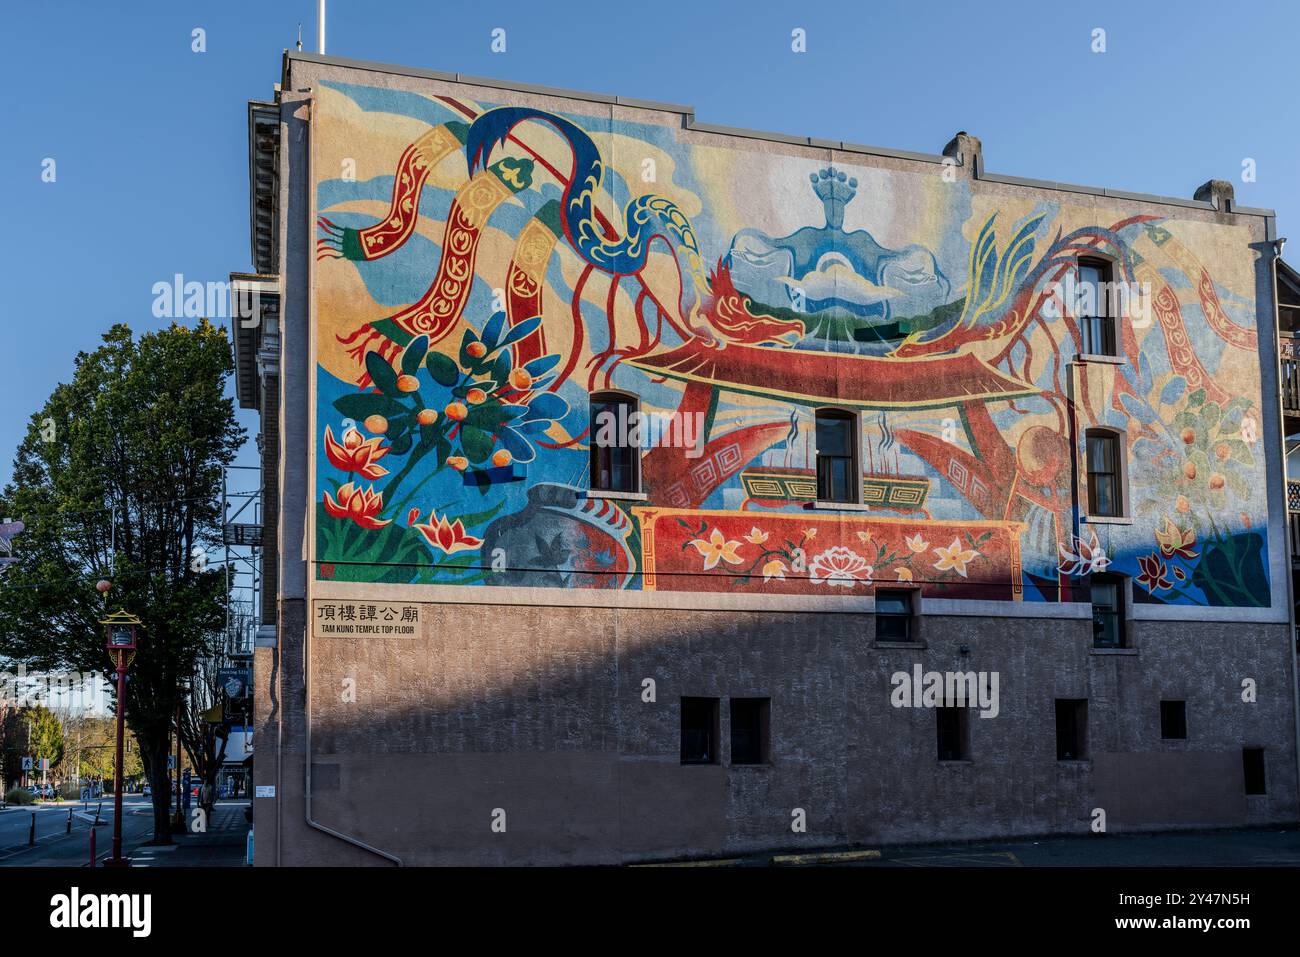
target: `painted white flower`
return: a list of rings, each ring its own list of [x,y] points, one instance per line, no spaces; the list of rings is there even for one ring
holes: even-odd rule
[[[812,558],[808,568],[810,581],[814,584],[825,584],[838,587],[851,587],[859,582],[871,580],[873,569],[862,556],[846,547],[836,545]]]

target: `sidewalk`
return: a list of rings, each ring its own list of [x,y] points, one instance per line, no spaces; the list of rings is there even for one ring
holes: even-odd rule
[[[245,865],[247,833],[250,827],[245,818],[245,810],[250,803],[245,800],[229,800],[216,803],[205,832],[173,835],[173,844],[169,846],[151,846],[141,843],[126,852],[133,866],[144,867],[239,867]]]

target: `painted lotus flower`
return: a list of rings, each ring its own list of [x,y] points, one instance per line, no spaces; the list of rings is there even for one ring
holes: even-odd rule
[[[869,544],[873,541],[873,533],[869,530],[857,531],[857,537],[864,545]]]
[[[896,569],[897,580],[901,582],[913,582],[914,580],[913,573],[910,568],[900,567]]]
[[[1099,542],[1095,530],[1090,530],[1087,540],[1074,536],[1072,549],[1065,543],[1058,544],[1061,557],[1059,565],[1060,573],[1067,576],[1087,575],[1103,571],[1112,563]]]
[[[1198,557],[1199,553],[1191,549],[1196,541],[1196,532],[1190,528],[1185,530],[1176,525],[1171,519],[1166,518],[1164,528],[1155,530],[1155,537],[1164,558],[1171,558],[1177,555],[1187,559],[1192,559]]]
[[[328,424],[325,429],[324,440],[326,455],[330,463],[341,470],[360,474],[364,478],[372,481],[388,474],[388,469],[375,464],[391,450],[386,447],[381,447],[382,437],[377,436],[366,441],[355,427],[350,427],[343,433],[342,442],[336,441]]]
[[[1248,444],[1253,444],[1257,439],[1257,424],[1255,418],[1250,415],[1244,415],[1241,421],[1240,430],[1240,436],[1242,440]]]
[[[475,549],[483,545],[483,540],[467,534],[460,519],[450,524],[445,516],[439,517],[431,511],[428,524],[416,524],[412,525],[434,547],[449,555],[462,551]]]
[[[376,493],[372,487],[365,489],[348,482],[338,488],[336,501],[327,490],[324,494],[324,508],[329,515],[340,518],[349,518],[366,529],[378,529],[390,524],[391,520],[380,520],[376,518],[383,507],[382,493]]]
[[[695,547],[704,558],[703,570],[708,571],[716,567],[720,561],[724,560],[731,564],[739,564],[743,561],[737,553],[740,542],[732,540],[727,540],[719,530],[714,528],[707,541],[700,539],[691,540],[688,544]]]
[[[752,527],[749,533],[744,536],[745,540],[753,544],[761,544],[767,541],[769,536],[767,532],[760,531],[757,527]]]
[[[953,570],[963,577],[967,577],[967,564],[979,555],[974,549],[963,549],[959,538],[954,538],[951,544],[947,547],[937,547],[933,549],[938,558],[933,567],[939,571]]]
[[[1139,556],[1137,560],[1142,572],[1134,580],[1152,593],[1156,591],[1172,588],[1173,584],[1166,578],[1167,566],[1155,552],[1147,556]]]
[[[814,557],[809,564],[809,577],[812,584],[826,584],[839,587],[851,587],[858,582],[871,580],[873,569],[864,558],[846,547],[837,545],[830,548]]]
[[[762,566],[763,581],[766,582],[773,578],[785,579],[786,564],[778,559],[771,559]]]
[[[919,554],[925,552],[929,547],[929,543],[923,537],[921,532],[918,532],[910,537],[905,537],[905,542],[910,550],[914,553]]]

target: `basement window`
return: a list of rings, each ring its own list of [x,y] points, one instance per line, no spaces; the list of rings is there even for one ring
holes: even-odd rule
[[[1161,739],[1187,739],[1185,701],[1177,700],[1161,700],[1160,705]]]
[[[938,761],[963,761],[969,759],[969,738],[968,707],[948,704],[935,709],[937,731]]]
[[[731,698],[730,703],[731,765],[753,765],[770,763],[770,698]]]
[[[1262,795],[1266,793],[1264,748],[1242,748],[1244,783],[1244,790],[1247,795]]]
[[[681,738],[680,759],[682,764],[718,764],[717,743],[719,739],[719,699],[715,697],[681,697]]]
[[[1055,704],[1056,717],[1057,759],[1063,761],[1086,760],[1087,699],[1056,699]]]

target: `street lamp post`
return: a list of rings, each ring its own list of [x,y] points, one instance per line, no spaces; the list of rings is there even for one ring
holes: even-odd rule
[[[107,628],[107,650],[116,670],[117,686],[115,765],[114,821],[112,856],[104,862],[105,866],[129,867],[129,860],[122,856],[122,802],[124,785],[123,772],[125,692],[126,671],[134,657],[137,646],[137,628],[141,623],[139,619],[124,610],[120,609],[100,622]]]

